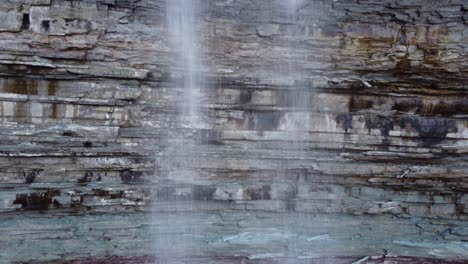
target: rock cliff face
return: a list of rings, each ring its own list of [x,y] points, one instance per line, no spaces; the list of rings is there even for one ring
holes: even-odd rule
[[[7,0],[0,3],[0,214],[3,220],[1,244],[11,249],[0,256],[10,261],[45,260],[121,254],[150,255],[145,211],[184,211],[194,207],[210,215],[221,210],[238,212],[255,226],[255,220],[269,218],[263,215],[288,213],[300,215],[310,213],[339,214],[345,219],[362,219],[378,225],[396,217],[406,217],[408,228],[395,252],[401,255],[404,247],[435,249],[438,245],[410,242],[406,238],[419,239],[417,232],[425,233],[425,240],[450,240],[431,256],[459,257],[465,254],[467,232],[463,222],[468,214],[467,152],[468,148],[468,3],[464,0],[367,0],[303,1],[297,14],[298,26],[292,24],[278,1],[230,0],[206,0],[199,14],[203,19],[199,37],[203,40],[206,83],[202,121],[196,126],[175,122],[183,92],[177,84],[182,73],[170,65],[174,58],[165,24],[165,2],[161,0]],[[198,177],[189,185],[174,185],[166,182],[179,176],[162,164],[168,144],[166,140],[169,133],[179,133],[200,143],[188,153],[177,153]],[[36,235],[44,218],[51,223],[45,233],[57,232],[58,237],[70,245],[51,253],[53,237]],[[93,226],[94,221],[104,221],[99,238],[93,232],[73,229],[75,222]],[[26,249],[35,245],[24,241],[30,238],[48,241],[30,252],[15,252],[14,248]],[[136,231],[119,235],[111,231],[120,228],[128,229],[131,222]],[[226,246],[221,254],[251,254]],[[392,231],[374,233],[376,241]],[[294,72],[283,75],[286,65],[292,65]],[[86,215],[96,213],[103,213],[98,220]],[[83,241],[94,241],[94,248],[86,247]],[[427,256],[429,251],[421,250],[413,254]],[[128,244],[132,236],[138,240],[135,245]],[[345,254],[369,254],[364,250]],[[228,223],[241,220],[220,218]],[[303,104],[312,106],[304,112]],[[27,216],[36,216],[36,223]]]

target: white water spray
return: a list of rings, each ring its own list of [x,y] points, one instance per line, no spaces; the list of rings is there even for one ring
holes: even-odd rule
[[[197,246],[194,240],[194,227],[190,222],[194,204],[191,189],[197,176],[197,172],[192,163],[198,158],[194,154],[197,148],[196,132],[203,124],[201,116],[201,106],[200,102],[203,95],[203,87],[205,86],[201,56],[203,50],[199,37],[200,16],[197,15],[200,10],[200,0],[166,0],[166,22],[169,39],[168,47],[173,55],[169,64],[171,76],[169,84],[174,91],[181,91],[179,103],[175,108],[173,126],[163,139],[164,151],[160,164],[162,175],[158,175],[162,180],[159,188],[164,187],[170,190],[176,190],[186,194],[184,199],[178,201],[168,190],[165,198],[164,191],[157,195],[162,202],[154,208],[154,217],[158,217],[158,209],[162,216],[168,218],[164,225],[156,226],[155,253],[157,257],[157,263],[169,264],[176,263],[183,263],[192,256],[196,254],[195,250]],[[178,214],[176,209],[180,207],[185,217],[176,217],[177,221],[172,223],[170,219],[174,219],[174,214]],[[167,236],[175,230],[180,230],[174,234]]]

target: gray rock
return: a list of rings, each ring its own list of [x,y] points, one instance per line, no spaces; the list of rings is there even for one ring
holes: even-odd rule
[[[203,21],[197,34],[201,39],[204,82],[201,115],[196,121],[179,114],[184,98],[181,69],[171,66],[178,59],[170,43],[165,21],[165,2],[158,0],[90,0],[84,1],[10,0],[0,2],[0,190],[0,247],[0,258],[17,262],[40,261],[48,262],[91,256],[153,254],[151,242],[157,234],[163,236],[153,245],[174,254],[186,254],[191,250],[172,246],[186,239],[182,234],[190,234],[195,252],[207,255],[215,253],[263,259],[273,257],[310,259],[322,255],[342,255],[365,256],[390,254],[440,258],[467,258],[464,227],[468,212],[467,184],[466,180],[468,143],[466,84],[468,37],[466,3],[462,1],[383,0],[379,1],[303,1],[293,21],[282,1],[212,0],[200,13]]]

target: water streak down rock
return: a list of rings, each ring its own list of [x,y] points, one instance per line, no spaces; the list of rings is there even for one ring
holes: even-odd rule
[[[300,26],[291,23],[290,8],[276,8],[280,1],[222,0],[201,1],[203,7],[195,11],[197,23],[195,41],[203,51],[189,64],[190,58],[177,56],[180,46],[171,41],[172,31],[166,19],[168,1],[158,0],[61,0],[10,0],[0,2],[0,214],[2,220],[1,259],[11,262],[46,261],[118,254],[137,256],[153,254],[152,240],[156,235],[145,213],[157,211],[159,226],[181,226],[176,230],[167,230],[167,240],[174,234],[197,233],[201,237],[191,236],[201,247],[195,254],[210,256],[214,254],[245,257],[278,256],[288,248],[303,257],[313,257],[305,252],[333,255],[363,255],[408,254],[427,257],[466,258],[466,220],[468,213],[467,177],[468,123],[467,73],[468,69],[468,7],[465,0],[394,1],[301,0],[295,17]],[[304,227],[294,225],[312,214],[320,214],[337,228],[324,235],[325,221],[315,218]],[[188,100],[193,100],[194,120],[180,107]],[[187,93],[187,86],[203,88],[203,92]],[[284,71],[288,64],[292,69],[285,79]],[[293,142],[302,142],[299,152]],[[358,228],[368,223],[368,231]],[[197,65],[198,75],[190,65]],[[389,232],[397,238],[390,241]]]
[[[169,41],[175,59],[169,63],[169,73],[172,78],[168,83],[173,84],[172,89],[182,89],[182,99],[179,103],[175,121],[176,127],[183,127],[189,130],[198,129],[203,126],[202,111],[202,100],[206,84],[203,77],[205,70],[201,61],[203,48],[198,36],[200,31],[200,24],[201,0],[175,0],[166,2],[166,19]],[[156,180],[154,192],[168,202],[165,210],[171,210],[178,200],[172,201],[173,196],[169,193],[159,195],[157,187],[160,183],[171,185],[176,189],[196,189],[198,174],[196,169],[191,164],[199,159],[197,151],[200,147],[200,139],[192,136],[193,132],[181,133],[179,128],[169,129],[160,147],[164,145],[164,150],[159,154],[164,157],[158,165],[162,168],[157,171],[155,177],[164,181]],[[163,225],[156,225],[155,230],[155,255],[159,257],[159,263],[178,263],[189,256],[193,255],[194,242],[191,237],[194,233],[189,222],[184,222],[182,218],[175,226],[173,222],[168,221]],[[169,241],[161,239],[166,232],[177,228],[183,228],[187,234],[181,237],[175,236]],[[189,203],[194,203],[193,199],[197,197],[196,191],[183,194],[190,205],[186,209],[192,211],[194,206]],[[172,242],[172,248],[169,253],[156,245]],[[153,219],[164,218],[164,215],[159,213],[157,204],[153,211]]]

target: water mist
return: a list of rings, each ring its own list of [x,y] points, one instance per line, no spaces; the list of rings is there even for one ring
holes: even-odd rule
[[[192,256],[196,254],[196,243],[194,239],[194,228],[190,221],[192,220],[191,214],[194,210],[193,191],[194,182],[197,177],[197,171],[194,165],[197,159],[197,130],[203,125],[200,101],[203,95],[204,79],[202,74],[203,70],[201,59],[202,50],[199,38],[199,17],[196,13],[201,9],[200,0],[168,0],[166,4],[166,23],[168,35],[168,46],[171,50],[169,87],[177,92],[178,104],[174,106],[172,125],[163,139],[164,143],[163,157],[160,162],[161,171],[159,188],[177,189],[177,195],[159,194],[159,199],[165,201],[154,207],[154,218],[158,218],[158,211],[162,213],[157,226],[155,242],[155,253],[159,263],[183,263]]]

